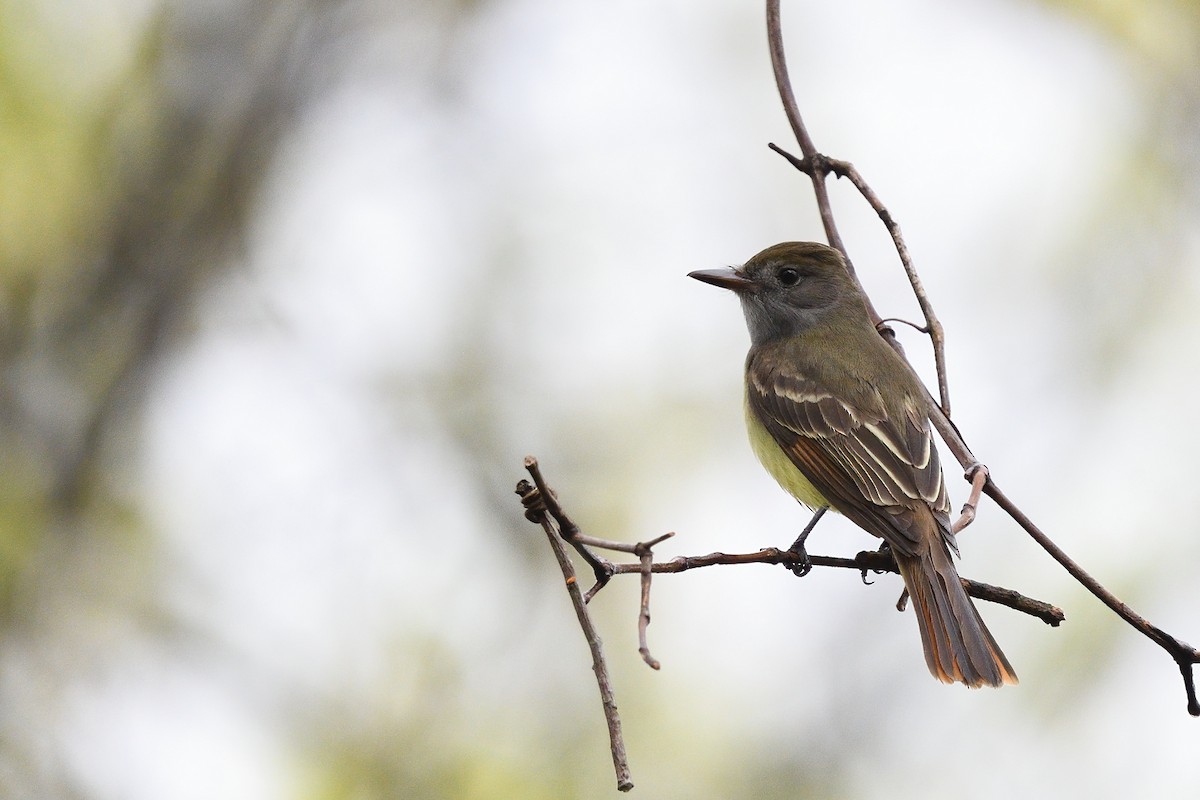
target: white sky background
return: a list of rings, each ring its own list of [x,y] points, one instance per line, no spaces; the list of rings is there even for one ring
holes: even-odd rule
[[[535,528],[497,518],[489,498],[522,478],[521,457],[536,452],[565,503],[592,533],[630,540],[679,531],[663,556],[787,544],[806,517],[756,466],[741,431],[740,369],[747,338],[734,299],[684,278],[688,270],[741,262],[772,242],[820,235],[806,180],[765,148],[768,140],[794,150],[772,83],[758,3],[553,3],[500,2],[465,24],[443,51],[419,10],[349,46],[345,71],[290,138],[267,183],[244,264],[207,302],[198,335],[155,388],[146,428],[143,487],[165,542],[169,604],[216,643],[209,651],[132,649],[74,703],[65,739],[82,782],[100,798],[290,797],[306,779],[292,709],[308,705],[404,715],[420,704],[414,642],[439,641],[462,683],[445,716],[481,740],[506,729],[517,744],[493,743],[499,757],[521,758],[522,720],[536,736],[588,736],[580,771],[595,774],[593,797],[612,793],[589,660],[547,552],[513,544],[512,529],[539,538]],[[1139,84],[1100,37],[1023,2],[784,3],[792,78],[817,146],[858,165],[898,219],[948,332],[955,418],[1003,487],[1082,563],[1169,631],[1198,639],[1186,452],[1198,435],[1142,408],[1184,409],[1195,399],[1196,331],[1197,271],[1134,350],[1138,364],[1095,395],[1093,354],[1065,324],[1056,262],[1139,125]],[[1018,689],[970,692],[928,678],[911,616],[893,612],[898,580],[863,589],[853,575],[818,571],[802,583],[762,567],[657,579],[651,645],[665,668],[655,675],[637,662],[633,581],[615,584],[596,600],[642,798],[739,795],[720,774],[731,751],[782,759],[803,748],[824,757],[814,731],[834,730],[859,750],[834,753],[853,797],[1015,796],[1174,797],[1193,784],[1200,723],[1186,716],[1176,667],[1083,594],[990,505],[963,540],[963,573],[1062,604],[1069,620],[1059,631],[997,608],[982,611],[1023,679]],[[916,317],[882,227],[843,186],[834,187],[837,218],[864,280],[883,313]],[[821,524],[812,551],[851,554],[874,543],[843,522]],[[925,352],[916,336],[902,333],[915,359]],[[1159,511],[1131,503],[1139,495],[1165,504]]]

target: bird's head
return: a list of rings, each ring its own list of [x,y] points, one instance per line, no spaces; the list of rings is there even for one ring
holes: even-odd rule
[[[834,310],[851,306],[863,307],[860,290],[848,271],[840,253],[834,249],[814,242],[787,242],[772,246],[755,255],[740,268],[701,270],[689,273],[689,277],[735,292],[741,300],[753,345],[801,334],[809,330],[824,316]]]

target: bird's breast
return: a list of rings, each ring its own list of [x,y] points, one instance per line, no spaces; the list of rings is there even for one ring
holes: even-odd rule
[[[768,473],[789,493],[803,504],[813,509],[828,507],[829,503],[820,492],[797,467],[758,418],[751,407],[747,396],[744,406],[745,417],[750,443],[755,454]]]

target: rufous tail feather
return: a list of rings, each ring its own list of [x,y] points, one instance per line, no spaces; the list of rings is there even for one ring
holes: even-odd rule
[[[923,556],[916,557],[894,554],[911,599],[918,623],[927,664],[931,673],[945,683],[961,682],[973,688],[1019,683],[1016,674],[985,625],[962,585],[949,553],[940,541],[931,545]]]

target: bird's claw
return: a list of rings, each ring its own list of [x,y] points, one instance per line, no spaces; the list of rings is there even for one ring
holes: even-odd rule
[[[804,577],[811,572],[813,565],[809,556],[802,542],[797,542],[785,552],[792,557],[789,566],[790,571],[798,577]]]

